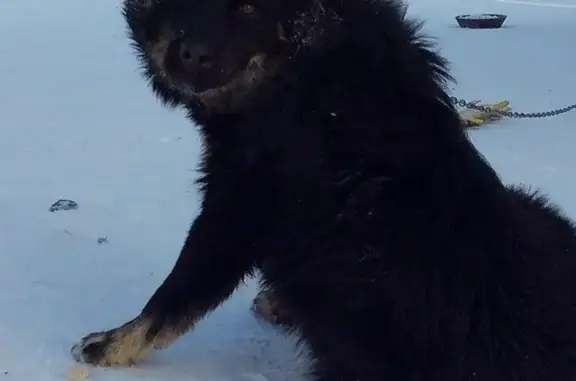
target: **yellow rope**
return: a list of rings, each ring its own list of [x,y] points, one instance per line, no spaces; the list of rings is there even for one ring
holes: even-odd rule
[[[461,117],[465,126],[469,128],[478,128],[486,124],[492,123],[501,119],[502,117],[501,115],[470,109],[464,109],[459,111]],[[481,104],[484,106],[495,110],[502,111],[510,111],[509,101],[504,100],[494,104]],[[473,101],[474,104],[479,105],[480,101]]]

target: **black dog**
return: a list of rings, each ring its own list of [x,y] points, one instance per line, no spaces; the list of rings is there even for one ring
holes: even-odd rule
[[[459,381],[567,381],[575,379],[576,299],[576,241],[574,225],[542,197],[516,188],[507,188],[467,138],[443,85],[449,78],[445,62],[420,34],[419,24],[407,19],[402,5],[392,0],[126,0],[124,12],[154,91],[169,105],[183,105],[201,129],[205,144],[201,185],[204,197],[201,212],[193,224],[176,265],[137,318],[111,331],[90,334],[72,348],[76,360],[97,365],[121,365],[140,360],[154,349],[167,347],[231,294],[246,276],[260,269],[264,288],[273,292],[275,303],[291,315],[290,330],[301,337],[311,351],[311,375],[318,381]]]

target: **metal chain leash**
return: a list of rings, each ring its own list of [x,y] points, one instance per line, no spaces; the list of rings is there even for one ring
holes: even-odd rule
[[[561,108],[549,111],[541,112],[528,113],[511,111],[504,111],[491,108],[487,106],[479,105],[473,102],[469,102],[465,100],[454,97],[450,97],[452,102],[456,105],[463,107],[480,111],[487,114],[498,115],[513,118],[544,118],[558,115],[563,114],[576,109],[576,104],[574,104]]]

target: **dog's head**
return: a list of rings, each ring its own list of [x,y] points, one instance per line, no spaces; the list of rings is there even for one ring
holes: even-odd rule
[[[209,109],[226,112],[240,106],[245,98],[268,77],[274,75],[281,64],[293,53],[296,45],[303,41],[295,42],[293,37],[298,26],[296,21],[319,0],[124,0],[124,15],[129,26],[134,45],[142,60],[145,71],[158,95],[169,104],[200,104]]]

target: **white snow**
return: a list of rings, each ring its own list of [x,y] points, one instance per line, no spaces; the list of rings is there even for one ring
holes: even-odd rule
[[[199,204],[194,186],[196,160],[200,149],[197,133],[181,112],[162,109],[139,75],[136,60],[129,46],[119,10],[119,0],[78,1],[10,0],[0,2],[0,216],[0,381],[62,381],[73,363],[68,350],[79,337],[92,331],[111,328],[135,316],[171,268]],[[459,81],[453,95],[492,103],[507,98],[516,111],[544,111],[576,102],[575,0],[547,4],[545,0],[531,5],[529,1],[457,0],[413,0],[410,12],[427,19],[426,30],[438,37],[443,52],[453,63],[453,73]],[[202,381],[301,380],[305,358],[299,357],[293,342],[252,317],[248,308],[256,289],[253,281],[167,351],[157,352],[146,362],[132,369],[93,369],[91,380],[195,380]],[[565,115],[541,120],[507,120],[471,133],[474,141],[507,181],[529,183],[550,193],[569,215],[576,217],[576,111]],[[468,30],[458,28],[454,19],[457,14],[502,13],[509,15],[504,28],[496,30]],[[78,202],[79,210],[49,213],[49,206],[62,197]]]

